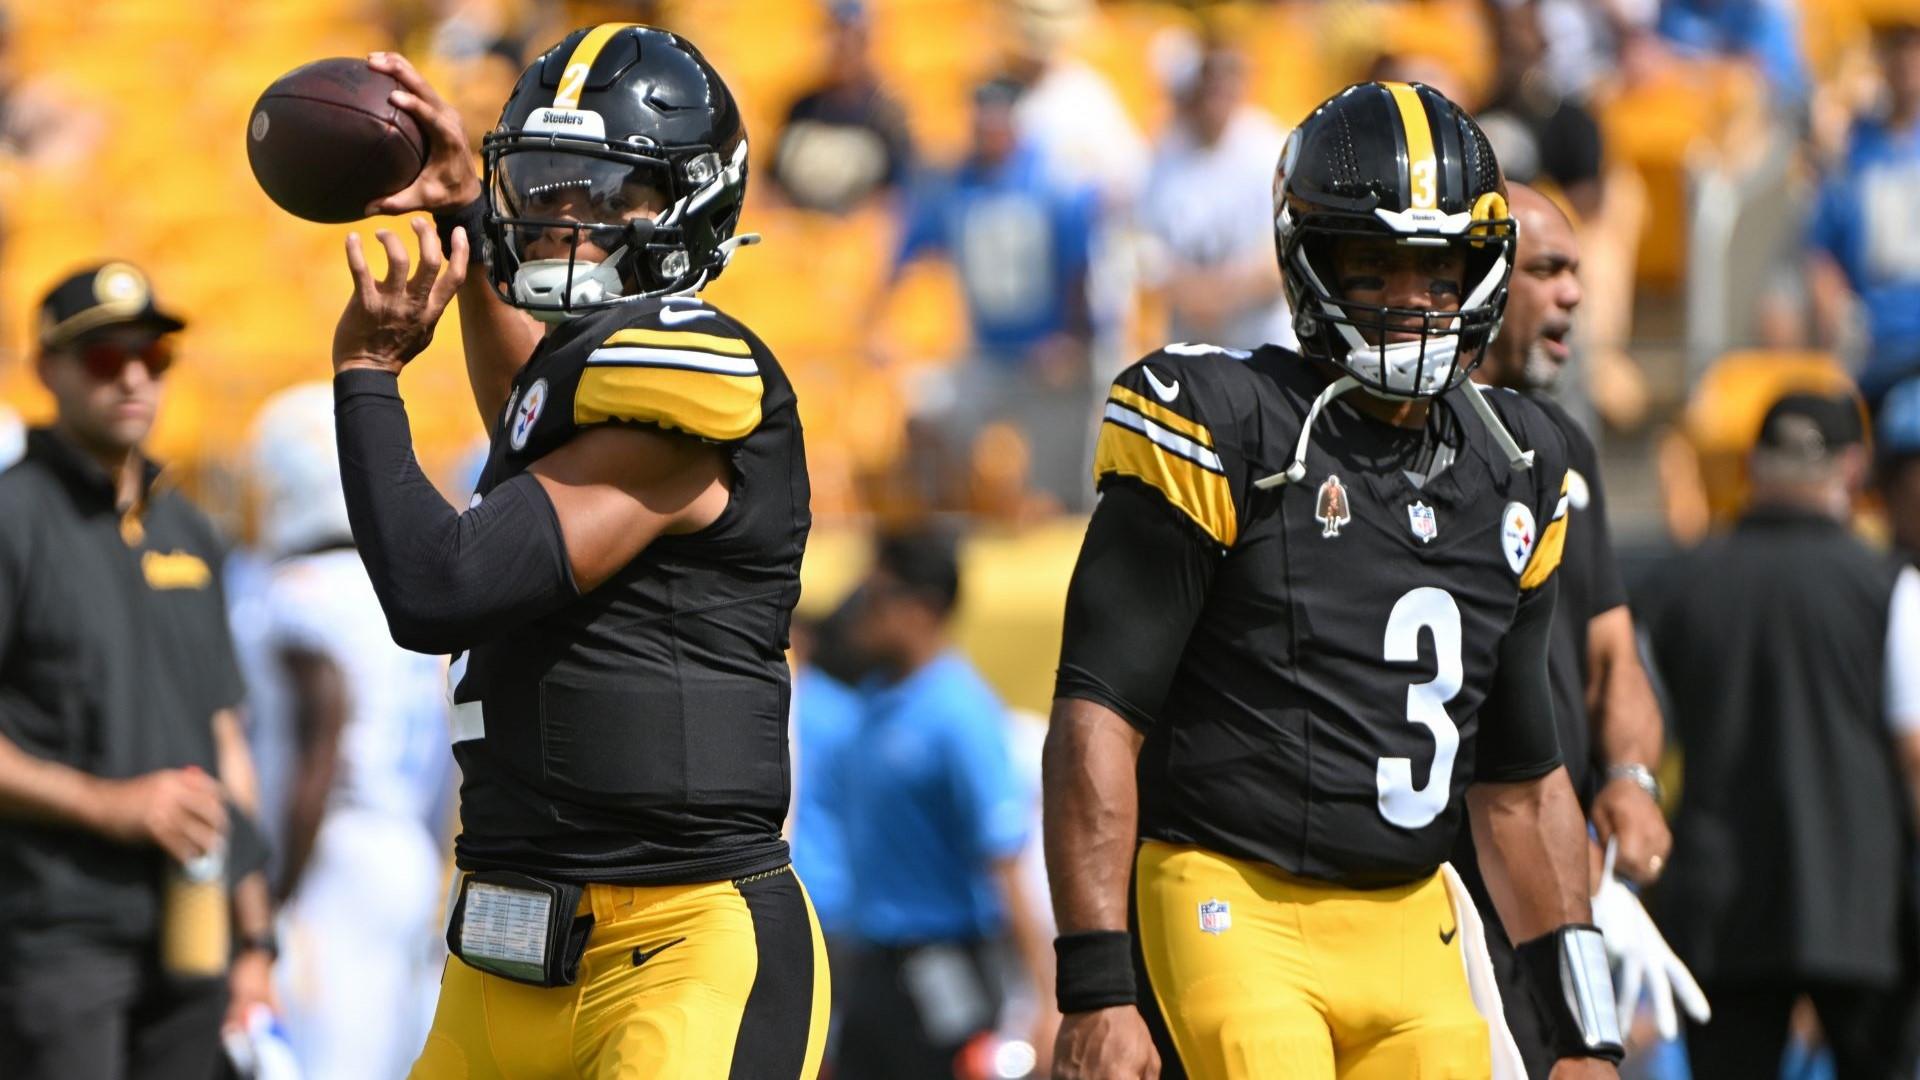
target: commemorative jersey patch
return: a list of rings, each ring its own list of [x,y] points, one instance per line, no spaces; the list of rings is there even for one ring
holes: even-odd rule
[[[1203,932],[1214,935],[1219,935],[1231,928],[1231,915],[1229,903],[1215,898],[1201,902],[1198,906],[1198,915],[1199,927]]]
[[[1503,551],[1512,570],[1517,574],[1523,571],[1532,552],[1538,536],[1535,519],[1531,510],[1523,503],[1517,501],[1508,503],[1503,514],[1501,536]]]
[[[1408,507],[1411,532],[1423,543],[1429,543],[1437,537],[1437,519],[1433,508],[1421,501],[1417,501]]]
[[[511,448],[517,451],[525,448],[546,402],[548,390],[545,378],[538,378],[528,387],[523,397],[516,402],[510,416],[508,437]]]
[[[1341,527],[1351,522],[1351,510],[1347,490],[1337,475],[1330,474],[1320,487],[1316,499],[1314,517],[1323,526],[1321,538],[1334,538],[1339,536]]]

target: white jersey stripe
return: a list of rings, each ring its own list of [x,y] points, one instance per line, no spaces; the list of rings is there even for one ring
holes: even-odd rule
[[[1225,473],[1220,457],[1215,452],[1121,404],[1109,400],[1106,406],[1105,419],[1141,434],[1157,446],[1215,472]]]
[[[759,374],[756,362],[750,357],[728,357],[702,352],[630,346],[610,346],[594,350],[587,359],[588,365],[661,367],[695,370],[735,376],[753,376]]]

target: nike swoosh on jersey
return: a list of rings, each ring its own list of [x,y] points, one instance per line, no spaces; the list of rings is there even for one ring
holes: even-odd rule
[[[1452,930],[1441,930],[1439,933],[1440,940],[1443,945],[1450,945],[1459,930],[1457,924]]]
[[[1170,383],[1164,382],[1156,375],[1150,367],[1143,366],[1142,370],[1156,396],[1164,403],[1171,403],[1177,398],[1180,388],[1180,380],[1176,379]]]
[[[710,310],[703,308],[679,309],[671,307],[662,307],[657,313],[657,319],[662,325],[673,326],[714,315]]]
[[[633,965],[638,967],[667,949],[686,940],[683,936],[667,942],[650,951],[646,951],[637,947],[633,949],[632,957]]]

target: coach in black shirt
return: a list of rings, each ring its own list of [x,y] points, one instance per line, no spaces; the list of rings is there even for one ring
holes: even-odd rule
[[[0,476],[0,1072],[10,1078],[207,1077],[215,1065],[221,1027],[267,994],[272,946],[260,847],[235,805],[252,805],[252,772],[235,712],[242,693],[220,589],[221,549],[210,523],[164,483],[139,448],[154,420],[178,320],[156,308],[144,275],[127,263],[111,263],[70,277],[51,292],[41,306],[38,373],[58,404],[56,423],[30,433],[24,459]],[[217,851],[233,888],[235,958],[230,976],[185,976],[162,963],[162,898],[169,873]],[[224,881],[192,894],[213,911],[198,921],[218,941]]]
[[[1858,406],[1852,399],[1792,394],[1769,410],[1750,461],[1752,505],[1730,534],[1707,542],[1654,575],[1641,605],[1659,670],[1671,692],[1671,726],[1684,751],[1684,772],[1672,864],[1650,906],[1673,946],[1699,977],[1715,1007],[1712,1023],[1690,1028],[1687,1040],[1695,1080],[1778,1076],[1790,1008],[1800,995],[1812,997],[1842,1080],[1914,1075],[1902,1043],[1912,962],[1908,867],[1914,813],[1896,750],[1914,741],[1920,724],[1920,575],[1855,540],[1845,523],[1868,466]]]

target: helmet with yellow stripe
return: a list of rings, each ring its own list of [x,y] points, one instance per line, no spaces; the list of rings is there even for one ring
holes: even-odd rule
[[[639,24],[609,23],[577,30],[536,60],[521,76],[496,127],[483,141],[486,199],[486,252],[491,282],[504,300],[551,322],[636,298],[695,292],[720,274],[736,247],[752,238],[733,238],[746,191],[747,135],[737,104],[720,75],[691,43],[676,34]]]
[[[1283,151],[1274,182],[1275,237],[1282,273],[1303,353],[1337,364],[1365,390],[1390,398],[1432,398],[1458,385],[1481,360],[1504,312],[1513,238],[1502,175],[1491,147],[1471,115],[1440,93],[1424,84],[1374,82],[1352,85],[1321,104],[1292,132]],[[1354,244],[1374,244],[1405,257],[1431,259],[1459,269],[1457,296],[1425,308],[1358,301],[1344,290],[1334,256]]]

